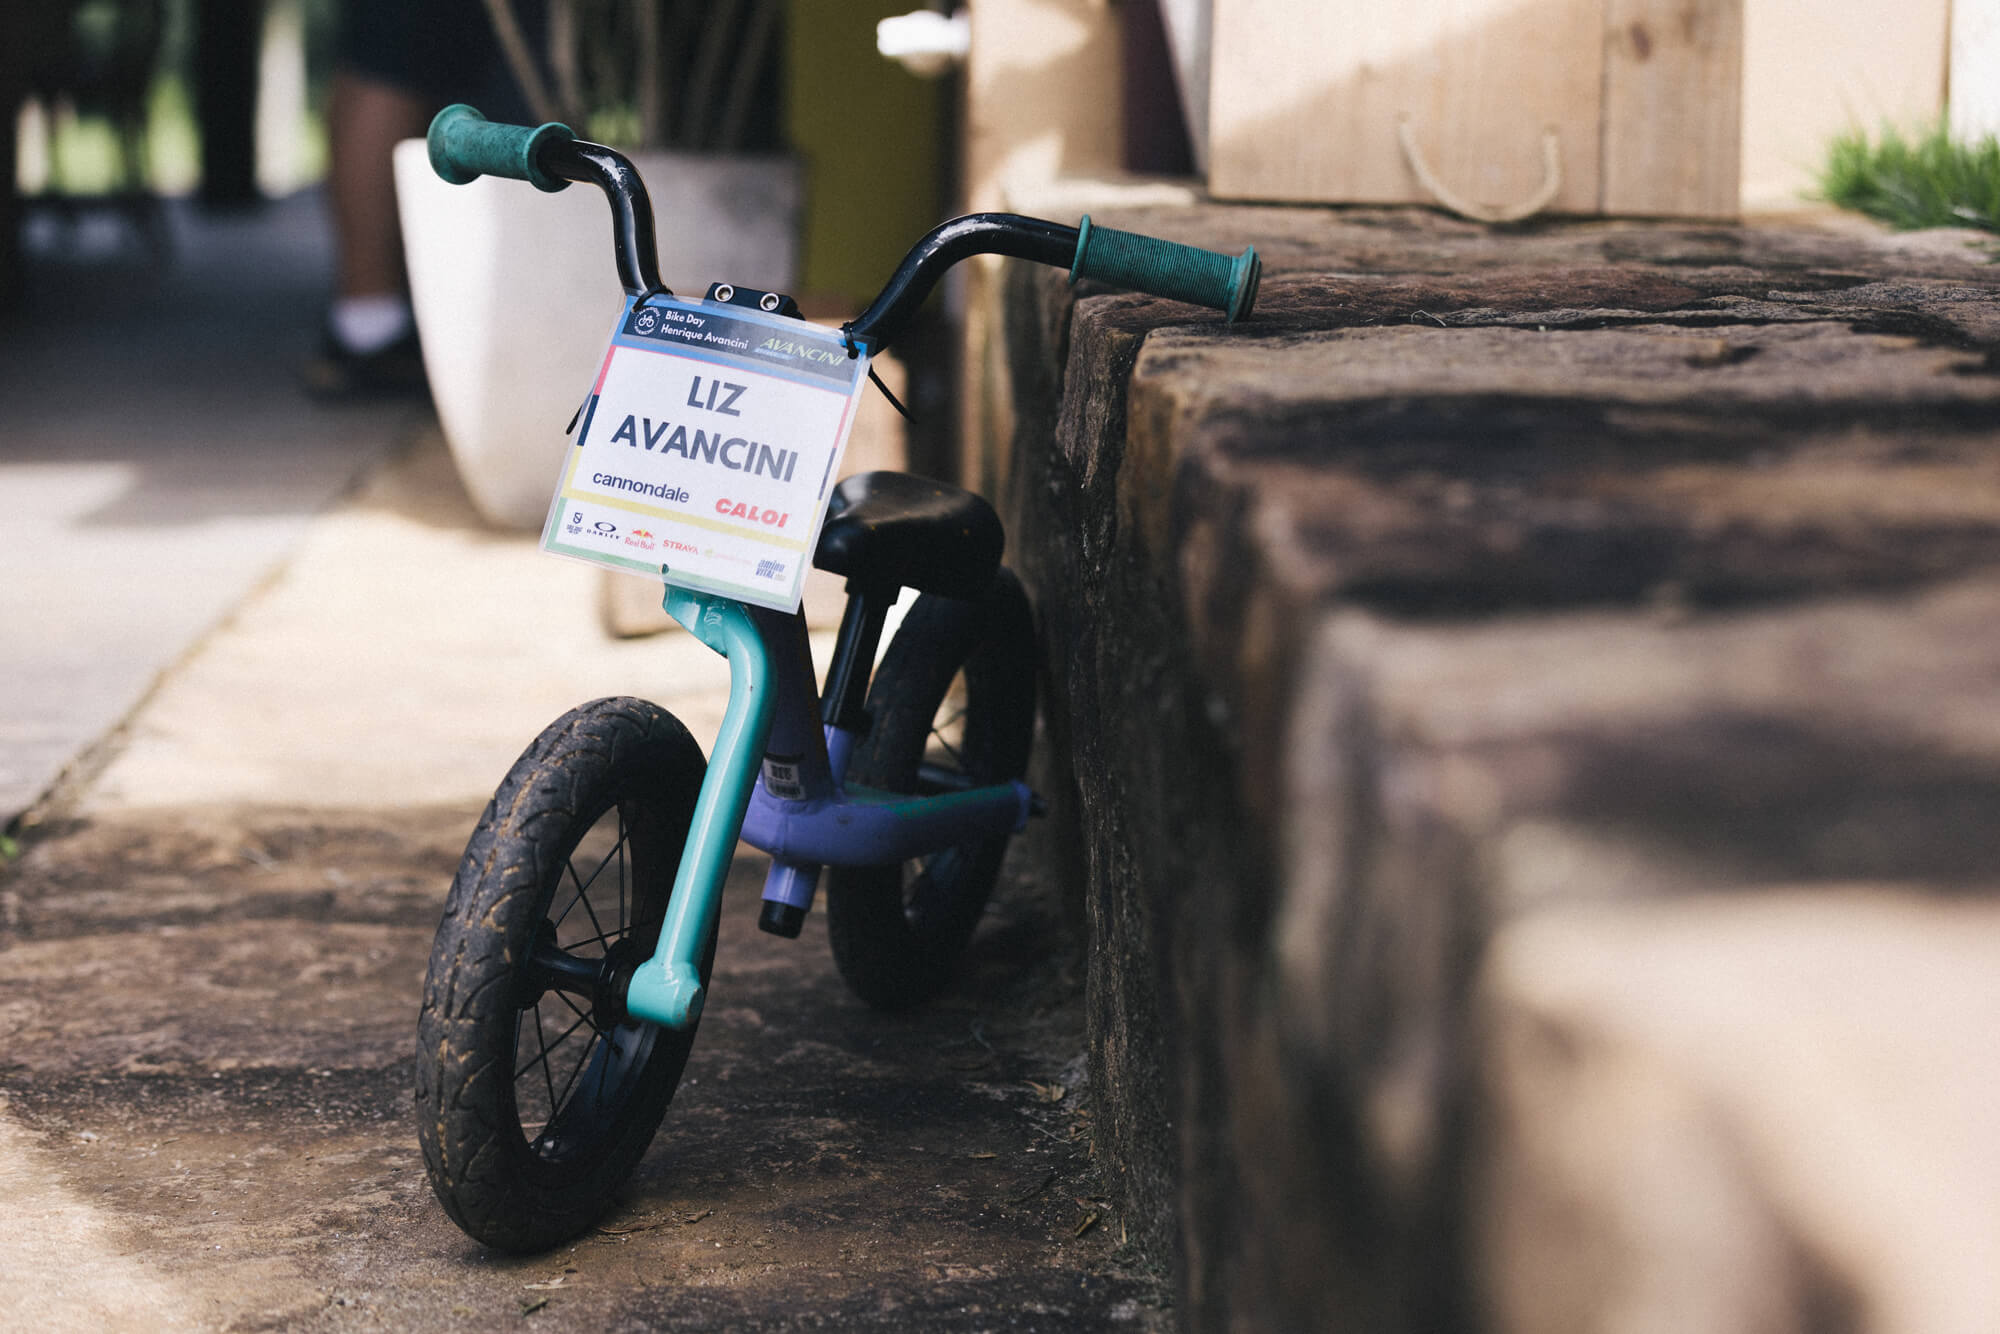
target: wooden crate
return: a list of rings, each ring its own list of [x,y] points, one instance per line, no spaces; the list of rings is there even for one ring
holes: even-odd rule
[[[1926,129],[1944,113],[1948,47],[1966,68],[1950,81],[1963,123],[2000,122],[1988,76],[2000,59],[1973,57],[2000,27],[1999,0],[1584,0],[1214,0],[1210,94],[1211,190],[1220,197],[1320,202],[1436,202],[1399,140],[1406,135],[1435,183],[1470,202],[1491,206],[1534,198],[1543,180],[1541,140],[1553,132],[1563,183],[1547,206],[1553,212],[1708,217],[1793,204],[1809,194],[1830,140],[1847,129]]]
[[[1210,94],[1211,190],[1220,197],[1324,202],[1433,203],[1439,190],[1468,203],[1502,210],[1548,193],[1550,155],[1559,163],[1560,183],[1545,205],[1552,212],[1728,217],[1738,208],[1743,0],[1322,0],[1215,0]]]

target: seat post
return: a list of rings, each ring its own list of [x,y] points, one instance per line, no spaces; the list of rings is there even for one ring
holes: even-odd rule
[[[821,705],[823,722],[847,731],[862,733],[868,729],[869,719],[865,706],[866,690],[886,617],[900,590],[893,586],[862,586],[850,580],[847,586],[848,599],[829,665]]]

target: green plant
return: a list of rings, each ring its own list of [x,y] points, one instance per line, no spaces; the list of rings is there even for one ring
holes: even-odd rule
[[[1903,229],[1944,226],[1971,226],[2000,232],[2000,144],[1991,134],[1971,143],[1955,140],[1942,125],[1909,139],[1889,126],[1874,140],[1859,130],[1835,139],[1820,177],[1820,197],[1842,207],[1853,209]]]

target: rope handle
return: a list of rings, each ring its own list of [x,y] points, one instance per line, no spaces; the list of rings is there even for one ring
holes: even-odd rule
[[[1483,205],[1460,196],[1437,177],[1420,152],[1411,129],[1411,118],[1406,114],[1398,118],[1397,135],[1407,164],[1418,181],[1442,207],[1455,214],[1476,221],[1497,224],[1520,222],[1548,208],[1560,191],[1562,183],[1560,138],[1554,128],[1545,128],[1542,139],[1544,179],[1539,190],[1528,200],[1512,206]]]

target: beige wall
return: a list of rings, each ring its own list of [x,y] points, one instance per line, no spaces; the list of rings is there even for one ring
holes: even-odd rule
[[[1951,65],[1948,91],[1951,127],[1955,134],[1970,138],[2000,133],[2000,0],[1953,0],[1951,7]]]
[[[1101,174],[1116,169],[1120,155],[1120,53],[1115,8],[1108,0],[971,0],[972,39],[966,67],[966,195],[970,209],[1000,208],[1008,186],[1031,187],[1063,175]]]
[[[1788,206],[1811,188],[1829,141],[1843,130],[1858,127],[1874,132],[1886,121],[1906,130],[1934,124],[1943,112],[1950,0],[1746,0],[1744,47],[1743,206],[1748,209]]]

